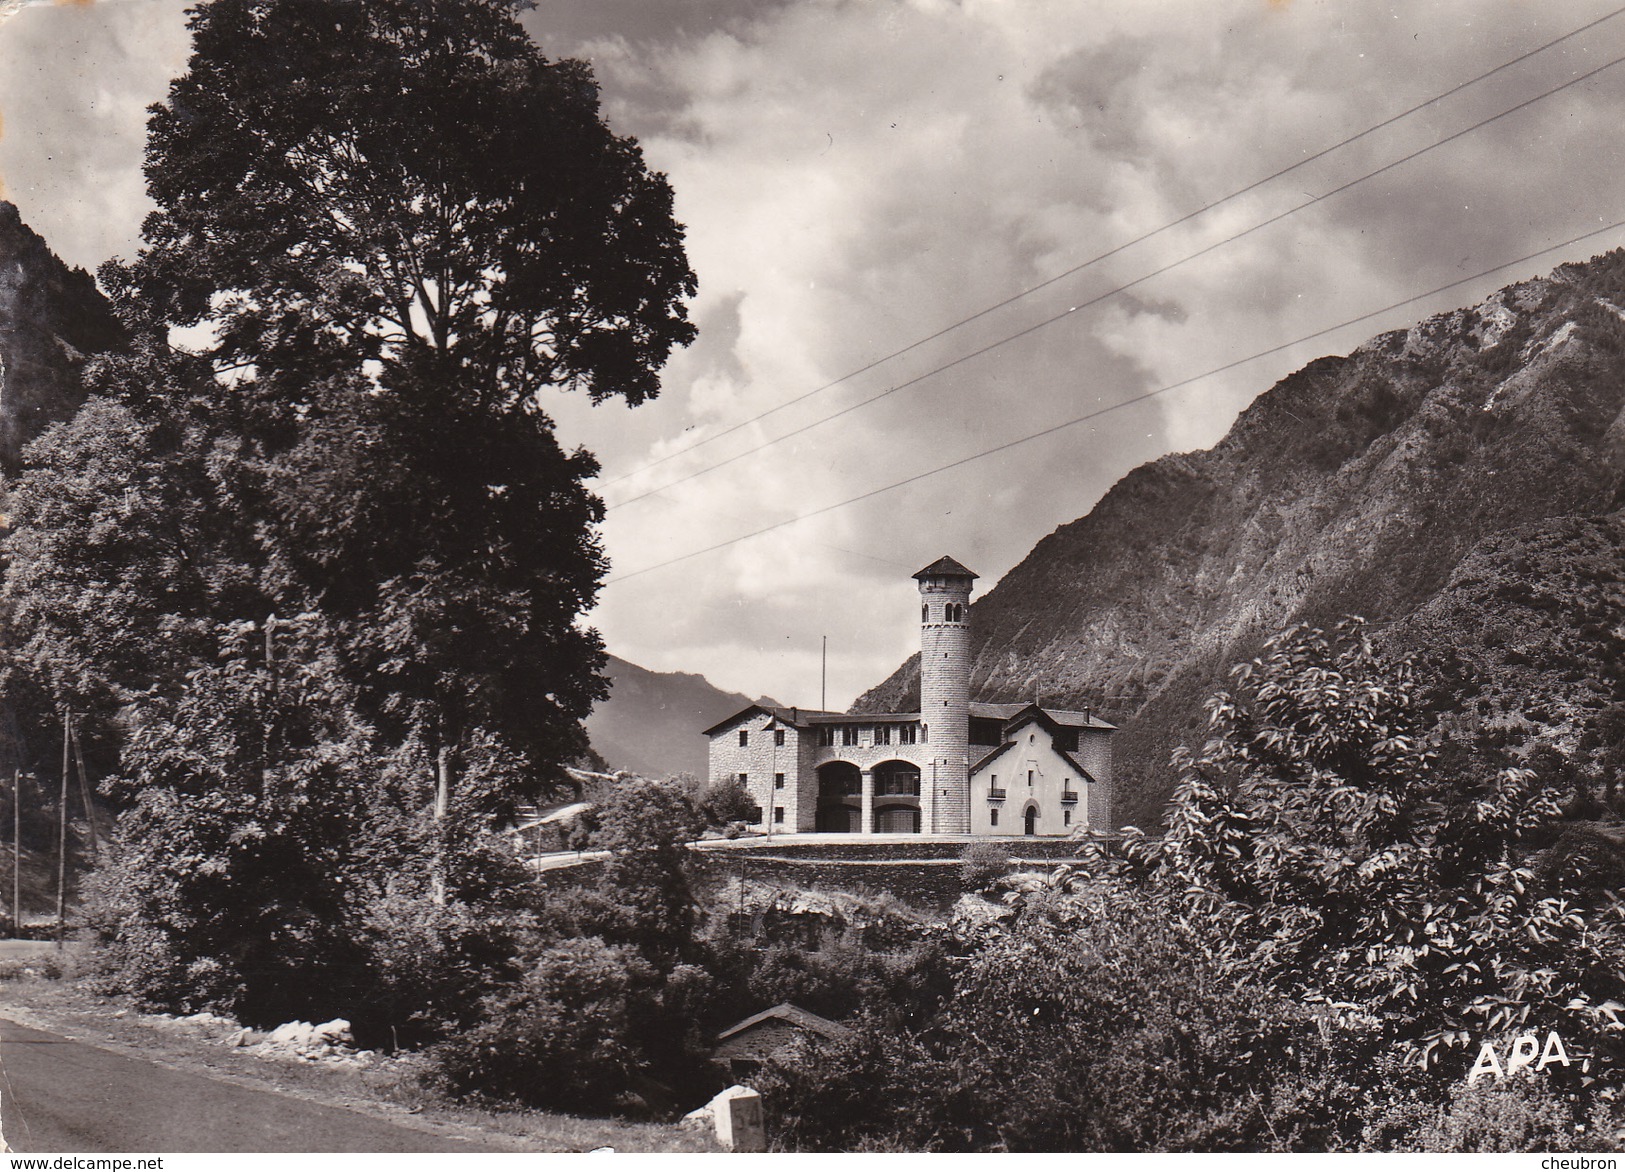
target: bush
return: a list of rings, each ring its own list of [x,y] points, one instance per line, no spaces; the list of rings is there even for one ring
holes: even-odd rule
[[[1411,1099],[1392,1106],[1367,1129],[1367,1138],[1385,1150],[1400,1152],[1450,1152],[1505,1153],[1597,1151],[1615,1150],[1614,1126],[1603,1103],[1584,1108],[1577,1098],[1523,1077],[1501,1085],[1486,1079],[1473,1086],[1463,1082],[1452,1088],[1446,1103],[1434,1107]]]
[[[543,951],[517,987],[487,1000],[485,1021],[464,1035],[444,1041],[430,1050],[431,1081],[457,1097],[492,1097],[565,1110],[604,1111],[618,1107],[641,1063],[638,1036],[659,1004],[659,973],[632,948],[593,937],[559,943]]]
[[[742,784],[735,780],[713,785],[704,796],[699,808],[708,826],[715,827],[725,827],[732,823],[750,823],[757,818],[757,804]]]
[[[984,890],[1010,871],[1010,858],[1007,850],[998,844],[989,842],[975,842],[966,846],[961,854],[961,878],[967,890],[972,891]]]
[[[783,1146],[806,1150],[853,1150],[880,1139],[915,1150],[990,1151],[1323,1150],[1358,1132],[1358,1099],[1332,1063],[1315,1019],[1302,1008],[1204,960],[1202,950],[1186,931],[1126,890],[1103,888],[1082,892],[1043,891],[1025,901],[1015,922],[967,959],[943,1008],[915,1031],[871,1020],[849,1040],[771,1062],[759,1083]]]

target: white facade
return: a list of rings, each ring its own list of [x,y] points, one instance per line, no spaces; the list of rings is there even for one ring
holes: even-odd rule
[[[997,835],[1068,835],[1082,828],[1111,830],[1111,726],[1086,712],[1046,709],[1033,705],[970,703],[970,594],[975,575],[948,557],[915,574],[921,593],[921,710],[912,713],[846,714],[752,705],[710,729],[710,783],[741,782],[759,805],[756,828],[773,832],[914,833]]]

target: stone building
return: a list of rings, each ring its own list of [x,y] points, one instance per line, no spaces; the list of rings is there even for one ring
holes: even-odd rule
[[[819,1038],[832,1041],[840,1041],[852,1035],[850,1028],[789,1003],[782,1003],[733,1025],[718,1035],[713,1061],[726,1068],[729,1077],[736,1080],[752,1078],[769,1058],[787,1055],[802,1038]]]
[[[959,835],[1068,835],[1081,828],[1112,829],[1111,725],[1085,712],[1055,709],[1032,703],[971,703],[970,595],[977,575],[946,556],[915,574],[921,597],[920,712],[851,714],[751,705],[709,729],[711,782],[740,781],[757,802],[756,827],[773,832],[924,833]]]

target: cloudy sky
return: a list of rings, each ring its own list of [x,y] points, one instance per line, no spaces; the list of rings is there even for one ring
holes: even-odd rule
[[[651,166],[670,175],[701,289],[691,311],[701,337],[669,364],[661,399],[643,407],[552,402],[562,435],[600,454],[611,576],[592,619],[614,652],[652,669],[700,671],[721,687],[816,705],[821,637],[829,636],[829,703],[842,706],[893,668],[915,645],[911,572],[947,552],[979,572],[985,591],[1054,528],[1083,514],[1128,470],[1161,454],[1211,445],[1252,397],[1308,360],[1625,241],[1610,225],[1624,219],[1625,69],[1625,21],[1610,2],[1505,0],[796,0],[544,0],[524,21],[549,53],[593,62],[611,125],[639,139]],[[0,184],[63,257],[88,267],[137,247],[143,111],[185,63],[184,3],[162,0],[20,5],[0,0],[0,144]],[[934,475],[932,471],[1122,403],[1119,408]],[[1438,95],[1448,96],[1320,158],[1318,153]],[[1549,42],[1600,19],[1596,27],[1457,90]],[[1196,216],[1190,214],[1307,159],[1305,164]]]

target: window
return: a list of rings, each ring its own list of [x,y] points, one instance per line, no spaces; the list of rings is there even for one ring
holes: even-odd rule
[[[922,723],[919,727],[920,731],[920,741],[928,743],[929,739],[928,732],[928,725]]]
[[[742,772],[737,775],[737,782],[742,786],[748,786],[748,773]]]
[[[917,726],[911,723],[898,726],[898,744],[914,744],[917,740]]]
[[[738,742],[739,746],[743,747],[748,745],[749,737],[748,730],[741,729],[738,734]]]
[[[1029,787],[1033,786],[1035,771],[1030,769],[1027,772],[1027,782]]]
[[[999,810],[996,806],[990,809],[990,825],[997,826],[999,817]]]
[[[753,806],[749,812],[748,818],[748,822],[754,824],[758,824],[763,822],[763,809],[759,806]]]
[[[785,773],[774,773],[774,789],[785,789]]]
[[[777,727],[774,731],[774,745],[780,747],[784,746],[786,742],[786,733],[784,729]]]
[[[1071,810],[1066,808],[1063,812],[1063,825],[1069,826],[1071,821]]]
[[[825,747],[832,746],[835,744],[834,737],[835,727],[830,725],[820,726],[818,744]]]
[[[886,745],[891,743],[890,727],[885,725],[876,725],[874,731],[874,738],[873,743],[877,745]]]
[[[842,743],[843,746],[856,746],[859,742],[859,728],[855,725],[841,725]]]
[[[998,776],[997,773],[990,775],[990,788],[996,790],[998,787]]]
[[[921,621],[924,623],[929,621],[929,604],[923,604],[922,609]]]
[[[774,807],[774,822],[781,825],[785,819],[785,811],[783,807]]]

